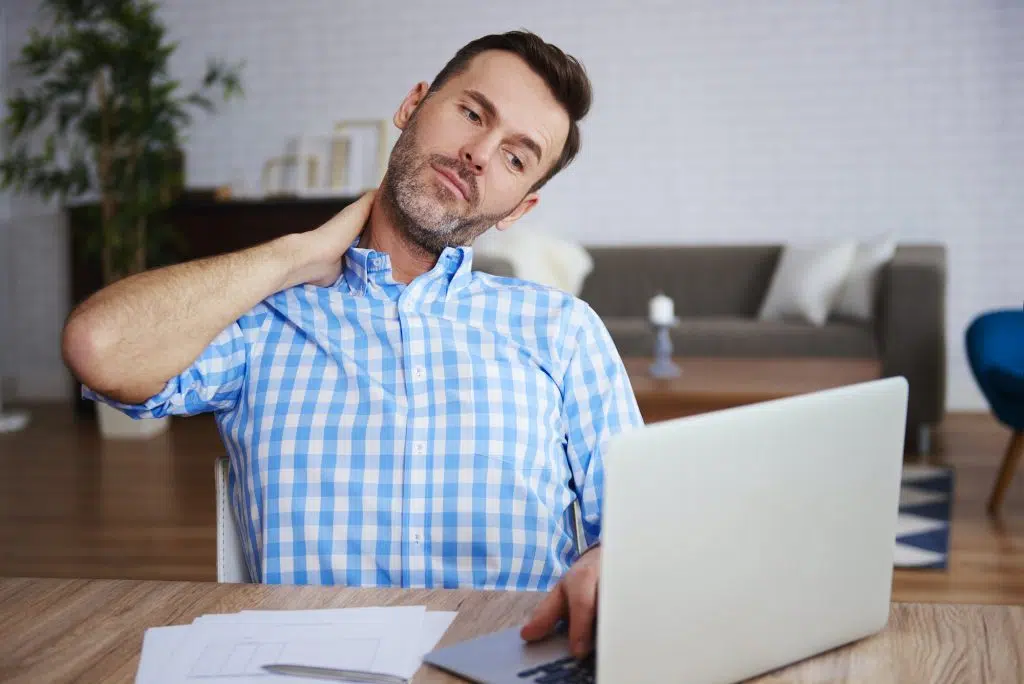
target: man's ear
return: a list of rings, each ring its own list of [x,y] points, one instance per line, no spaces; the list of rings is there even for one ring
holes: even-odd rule
[[[535,192],[530,192],[524,198],[510,214],[494,225],[499,230],[505,230],[527,213],[534,208],[539,201],[539,194]]]
[[[417,108],[425,98],[429,90],[429,85],[426,81],[422,81],[413,87],[404,99],[394,115],[393,121],[397,128],[404,130]]]

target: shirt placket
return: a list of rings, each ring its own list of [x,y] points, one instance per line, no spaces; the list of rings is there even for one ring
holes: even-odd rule
[[[425,506],[426,478],[430,456],[429,384],[425,334],[422,317],[415,312],[415,292],[408,292],[403,294],[399,310],[404,338],[403,361],[405,371],[408,413],[406,448],[407,457],[404,461],[403,484],[402,550],[403,570],[403,586],[425,586],[425,558],[427,554],[427,531],[425,527]]]

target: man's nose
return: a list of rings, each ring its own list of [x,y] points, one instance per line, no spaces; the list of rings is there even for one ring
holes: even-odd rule
[[[486,138],[479,138],[465,145],[461,151],[461,157],[463,162],[476,174],[482,174],[486,168],[494,153],[495,146]]]

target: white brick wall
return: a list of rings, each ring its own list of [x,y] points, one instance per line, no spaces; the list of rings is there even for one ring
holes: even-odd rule
[[[42,400],[69,397],[69,380],[60,358],[59,333],[68,309],[67,232],[63,216],[37,198],[0,192],[0,391],[6,389],[5,399]],[[36,3],[32,0],[2,0],[2,12],[6,30],[0,34],[7,60],[0,59],[0,65],[13,62],[33,21]],[[14,90],[21,82],[16,74],[0,73],[0,97]],[[6,116],[6,109],[0,104],[0,113]]]
[[[428,3],[313,0],[166,1],[163,12],[179,45],[173,72],[188,84],[200,75],[207,55],[246,60],[246,98],[213,118],[199,116],[188,145],[188,182],[199,187],[228,183],[241,176],[255,189],[264,160],[281,152],[287,137],[326,129],[343,118],[388,117],[416,80],[429,80],[459,45],[481,34],[526,26],[578,56],[587,67],[595,86],[595,106],[584,126],[584,148],[575,165],[550,184],[538,209],[523,221],[590,243],[729,242],[804,240],[894,232],[902,240],[942,241],[949,246],[950,408],[982,407],[963,357],[962,330],[975,313],[991,307],[1021,305],[1024,295],[1024,6],[1004,0],[942,0],[896,3],[877,0],[808,3],[786,0],[765,3],[713,0],[550,3],[532,0],[509,3],[439,0]]]

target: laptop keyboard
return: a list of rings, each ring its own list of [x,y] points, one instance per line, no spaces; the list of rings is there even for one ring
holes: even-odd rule
[[[525,682],[530,682],[534,684],[595,684],[595,657],[593,653],[581,660],[570,656],[521,671],[517,674]]]

